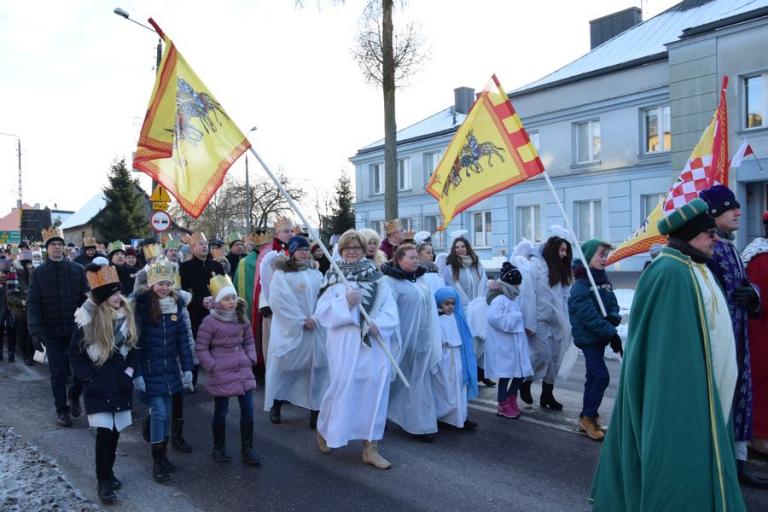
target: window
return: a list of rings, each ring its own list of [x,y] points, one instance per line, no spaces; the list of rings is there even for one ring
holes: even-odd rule
[[[590,200],[592,201],[574,202],[577,234],[579,241],[584,241],[595,238],[601,238],[602,229],[601,222],[601,201],[597,200]]]
[[[766,101],[766,86],[768,83],[768,73],[749,77],[744,79],[745,93],[745,128],[756,128],[768,126],[766,112],[767,108]]]
[[[441,224],[441,215],[425,215],[423,219],[422,229],[431,233],[432,245],[435,252],[446,250],[445,239],[445,235],[444,231],[437,231],[437,229]]]
[[[600,161],[601,140],[600,135],[600,124],[599,120],[595,120],[576,124],[576,159],[577,163],[586,163]]]
[[[642,221],[648,218],[648,217],[658,204],[666,198],[666,193],[655,193],[653,194],[645,194],[641,195],[641,210],[640,212]]]
[[[371,180],[371,192],[373,195],[382,194],[384,193],[384,167],[383,163],[370,164]]]
[[[671,147],[671,129],[670,106],[662,106],[643,110],[644,150],[645,153],[654,153],[670,151]]]
[[[410,158],[403,158],[398,160],[398,190],[401,191],[410,190],[411,188]]]
[[[517,207],[517,231],[520,238],[524,238],[530,241],[537,242],[541,242],[541,222],[540,205],[533,205],[529,206]]]
[[[490,211],[486,211],[484,212],[474,212],[472,215],[472,242],[473,247],[491,247],[491,242],[492,224]]]
[[[385,236],[384,231],[384,226],[385,222],[382,220],[377,220],[368,222],[368,227],[378,233],[382,240]]]
[[[436,151],[424,153],[423,167],[424,171],[424,184],[426,185],[429,181],[433,173],[437,168],[442,158],[442,151]]]
[[[529,131],[528,134],[531,142],[537,152],[540,150],[540,136],[538,131]]]
[[[408,232],[413,230],[413,219],[411,218],[401,218],[401,222],[403,229],[403,231]]]

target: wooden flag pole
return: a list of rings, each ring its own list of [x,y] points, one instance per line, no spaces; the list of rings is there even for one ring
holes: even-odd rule
[[[589,267],[589,262],[585,261],[585,257],[582,251],[574,229],[555,189],[546,170],[542,173],[553,195],[565,221],[567,229],[573,234],[575,244],[575,248],[586,269],[588,278],[591,284],[592,289],[601,311],[603,318],[607,317],[607,313],[604,305]]]
[[[280,192],[286,199],[293,210],[300,218],[302,222],[308,229],[312,237],[318,244],[326,258],[330,261],[332,268],[339,274],[341,281],[345,284],[349,284],[346,278],[339,268],[336,262],[328,250],[299,207],[285,189],[266,164],[251,146],[250,151],[257,160],[273,182]],[[377,333],[374,338],[393,366],[398,376],[406,388],[410,388],[410,384],[381,337],[380,333]],[[368,323],[371,323],[371,319],[360,303],[358,305],[360,313]]]

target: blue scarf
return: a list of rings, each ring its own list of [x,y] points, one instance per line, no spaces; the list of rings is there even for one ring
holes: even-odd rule
[[[455,303],[455,310],[453,315],[456,320],[458,329],[462,342],[461,351],[462,365],[464,377],[464,382],[467,387],[467,395],[469,400],[476,398],[478,394],[477,362],[473,345],[473,337],[465,317],[459,295],[453,288],[447,287],[441,287],[435,293],[435,298],[439,309],[443,302],[450,298],[454,299]]]

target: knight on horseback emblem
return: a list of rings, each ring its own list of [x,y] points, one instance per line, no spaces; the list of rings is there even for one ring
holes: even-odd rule
[[[176,119],[174,128],[167,130],[174,132],[177,140],[186,140],[195,145],[199,144],[206,133],[216,132],[222,125],[220,115],[229,120],[219,103],[206,92],[197,92],[185,79],[177,78],[176,109]],[[190,122],[195,118],[200,121],[205,133]]]
[[[450,172],[443,185],[442,193],[443,197],[447,197],[450,187],[456,188],[462,183],[462,171],[464,171],[466,179],[471,177],[471,171],[478,174],[484,171],[481,158],[487,156],[487,163],[489,167],[493,167],[492,157],[497,156],[501,162],[505,161],[503,154],[504,148],[500,147],[489,141],[479,142],[473,132],[473,130],[469,130],[466,136],[467,141],[462,147],[453,164]]]

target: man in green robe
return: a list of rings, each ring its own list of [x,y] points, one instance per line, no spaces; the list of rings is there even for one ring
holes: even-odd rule
[[[707,214],[707,204],[696,198],[659,222],[659,232],[669,236],[669,244],[645,271],[638,284],[630,314],[629,333],[615,407],[594,480],[590,499],[596,511],[744,511],[745,507],[738,481],[730,426],[728,421],[736,378],[736,356],[729,346],[733,341],[727,305],[715,278],[705,266],[712,254],[715,240],[713,219]]]

